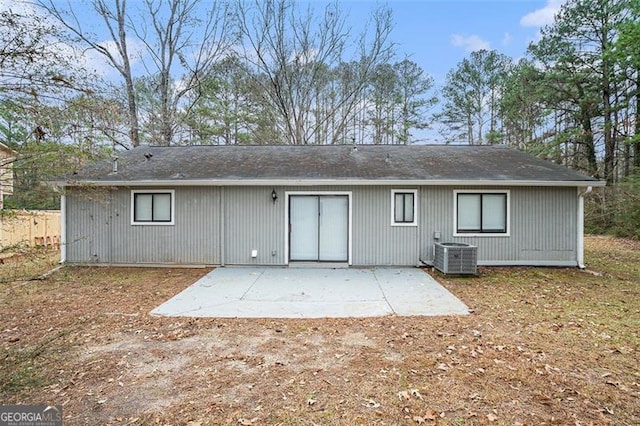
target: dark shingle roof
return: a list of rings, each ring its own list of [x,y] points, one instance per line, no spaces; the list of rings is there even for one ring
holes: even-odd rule
[[[66,183],[127,184],[160,183],[177,185],[214,183],[259,184],[271,183],[275,181],[297,183],[328,181],[387,183],[409,181],[439,184],[476,182],[512,183],[592,185],[599,181],[559,165],[504,146],[390,145],[345,145],[315,146],[191,146],[169,147],[143,146],[118,154],[118,173],[113,173],[111,160],[106,160],[89,166],[68,177]]]

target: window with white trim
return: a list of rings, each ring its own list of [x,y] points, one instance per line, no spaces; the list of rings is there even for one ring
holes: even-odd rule
[[[460,235],[474,234],[481,235],[508,235],[509,229],[509,191],[455,191],[455,221],[456,225],[455,234]]]
[[[131,215],[131,221],[132,225],[174,225],[174,190],[133,190],[131,193],[131,204],[132,208]]]
[[[392,195],[392,226],[417,226],[417,190],[392,190],[391,197]]]

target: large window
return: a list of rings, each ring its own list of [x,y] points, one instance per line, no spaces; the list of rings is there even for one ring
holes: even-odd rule
[[[174,190],[134,190],[132,193],[132,225],[139,225],[149,224],[153,225],[174,225]]]
[[[483,235],[508,235],[509,231],[509,191],[454,191],[455,201],[455,221],[456,227],[455,231],[456,235],[478,234]]]
[[[413,226],[417,225],[417,190],[392,190],[392,225],[397,226]]]

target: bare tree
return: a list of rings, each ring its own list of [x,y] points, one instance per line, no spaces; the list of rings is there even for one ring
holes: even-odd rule
[[[0,11],[0,96],[0,209],[3,195],[13,194],[6,204],[10,207],[31,207],[14,200],[24,198],[27,193],[34,194],[45,185],[36,179],[23,179],[26,175],[46,178],[53,177],[53,173],[62,174],[61,168],[51,167],[55,164],[48,155],[57,151],[68,153],[76,148],[66,139],[64,146],[51,138],[51,133],[62,124],[50,112],[54,110],[67,110],[73,96],[86,96],[91,93],[91,74],[83,69],[71,41],[62,34],[59,28],[29,4],[16,3]],[[54,203],[43,207],[55,207],[56,194],[44,196]],[[14,180],[14,175],[21,177]]]
[[[252,4],[238,0],[240,28],[243,38],[244,59],[279,118],[278,125],[290,144],[305,144],[317,142],[316,134],[326,135],[324,143],[339,143],[361,93],[376,66],[387,61],[391,56],[393,44],[388,40],[392,27],[390,10],[382,8],[374,12],[370,24],[372,31],[364,31],[352,45],[350,32],[337,2],[328,5],[320,16],[310,7],[301,12],[294,0],[274,0],[256,1]],[[348,91],[336,93],[330,108],[316,106],[317,94],[327,84],[326,69],[336,69],[341,63],[350,62],[344,58],[349,52],[358,64],[353,84]]]
[[[85,28],[72,7],[63,10],[52,0],[38,0],[38,4],[74,35],[82,43],[105,57],[108,62],[122,77],[126,91],[130,142],[134,147],[139,145],[139,133],[138,110],[136,102],[135,91],[129,52],[129,45],[130,41],[127,34],[128,27],[127,22],[127,11],[126,0],[116,0],[112,2],[105,0],[92,0],[92,5],[95,11],[103,21],[106,29],[109,33],[115,49],[111,49],[93,33]]]
[[[139,60],[144,61],[147,76],[158,80],[156,89],[160,98],[158,116],[160,122],[153,125],[160,128],[161,143],[167,145],[173,142],[177,111],[186,94],[198,84],[200,78],[227,50],[233,41],[232,35],[231,14],[226,3],[215,2],[209,3],[198,0],[145,0],[142,16],[134,15],[128,10],[126,0],[90,0],[94,10],[103,21],[104,27],[110,36],[110,40],[101,40],[92,32],[87,30],[71,5],[63,10],[54,0],[38,0],[38,4],[54,17],[84,45],[102,55],[123,79],[126,95],[131,145],[135,147],[140,144],[140,114],[136,93],[136,76],[133,71],[131,48],[133,42],[139,41],[143,47]],[[182,72],[186,75],[176,82],[175,73]],[[204,5],[209,7],[208,11],[203,11]]]
[[[200,17],[202,0],[145,0],[146,12],[145,16],[149,21],[140,26],[132,26],[133,31],[145,45],[151,59],[151,64],[145,64],[149,74],[156,76],[157,86],[157,93],[160,99],[158,112],[161,143],[168,146],[173,142],[179,117],[187,118],[198,97],[185,97],[198,87],[206,76],[210,74],[216,63],[230,53],[231,47],[237,38],[234,32],[233,16],[227,2],[210,2],[208,11]],[[180,70],[184,72],[184,76],[177,82],[173,74]],[[178,114],[178,109],[182,109],[182,114]]]

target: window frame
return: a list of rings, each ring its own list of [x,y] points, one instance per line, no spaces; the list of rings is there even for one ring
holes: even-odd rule
[[[482,189],[478,190],[464,189],[453,191],[453,199],[454,203],[453,214],[454,237],[510,237],[511,209],[510,194],[511,190],[486,190]],[[478,194],[482,196],[482,194],[496,194],[505,195],[505,232],[484,232],[481,230],[474,230],[466,232],[458,229],[458,194]],[[482,209],[480,212],[480,226],[482,229]]]
[[[131,206],[130,210],[131,212],[131,225],[139,226],[140,225],[163,226],[170,226],[175,225],[175,190],[171,189],[146,189],[142,190],[131,190],[130,202]],[[170,221],[145,221],[135,220],[135,198],[137,194],[170,194]]]
[[[401,227],[414,226],[414,227],[418,225],[418,189],[391,189],[391,226]],[[395,206],[396,194],[413,194],[413,222],[396,222],[395,217]]]

